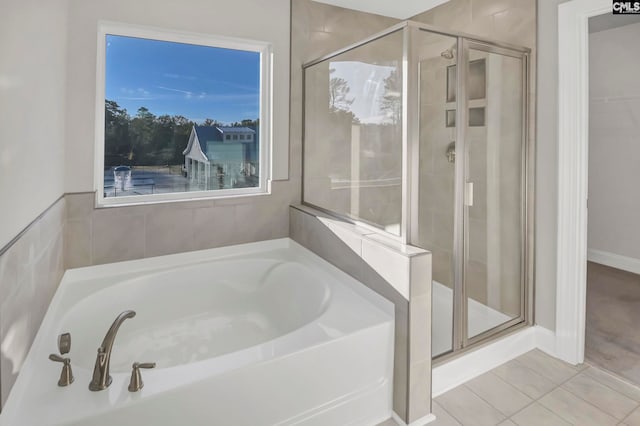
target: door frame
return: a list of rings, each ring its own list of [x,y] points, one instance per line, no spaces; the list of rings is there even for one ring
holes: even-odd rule
[[[558,6],[558,178],[556,301],[556,356],[570,363],[576,364],[584,362],[585,338],[586,304],[587,226],[589,99],[589,18],[611,12],[612,4],[610,0],[572,0]]]

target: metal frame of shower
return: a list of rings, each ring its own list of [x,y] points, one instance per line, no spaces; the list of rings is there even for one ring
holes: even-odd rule
[[[533,314],[534,250],[535,246],[534,233],[534,158],[535,148],[530,136],[529,120],[530,114],[529,94],[530,80],[530,48],[523,47],[462,32],[445,29],[413,21],[403,21],[365,39],[303,64],[302,83],[303,92],[302,133],[302,203],[336,218],[360,225],[404,244],[417,240],[417,226],[419,210],[418,191],[412,190],[419,186],[419,128],[420,94],[419,64],[410,32],[424,31],[456,39],[457,86],[456,91],[456,141],[464,141],[456,144],[455,151],[456,160],[455,165],[453,266],[454,270],[452,350],[433,358],[438,363],[453,358],[494,339],[533,324]],[[304,197],[305,107],[306,85],[304,72],[307,68],[399,31],[403,31],[403,43],[402,156],[402,210],[399,236],[385,231],[375,224],[341,214],[307,202]],[[521,240],[523,244],[521,258],[521,303],[520,316],[499,325],[470,338],[468,334],[468,314],[464,272],[468,246],[468,211],[464,203],[465,177],[468,117],[467,68],[469,48],[476,50],[518,58],[522,60],[522,92],[523,98],[522,123],[522,185],[521,192],[522,219]]]

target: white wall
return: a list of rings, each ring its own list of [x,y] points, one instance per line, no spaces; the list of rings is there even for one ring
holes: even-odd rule
[[[64,193],[65,107],[66,51],[67,41],[67,0],[2,0],[0,16],[0,200],[0,249],[4,246],[58,198]]]
[[[288,161],[289,49],[290,7],[289,0],[241,0],[218,2],[206,0],[161,1],[157,0],[70,0],[69,33],[67,123],[68,127],[67,162],[65,181],[66,192],[81,192],[94,190],[93,178],[96,72],[97,26],[99,20],[120,22],[207,34],[224,35],[272,42],[274,53],[274,129],[274,167],[278,170],[277,179],[287,178]]]
[[[640,74],[640,53],[636,42],[640,39],[640,22],[590,34],[590,71],[589,161],[588,248],[640,260],[640,225],[638,219],[640,215],[640,86],[637,79]]]

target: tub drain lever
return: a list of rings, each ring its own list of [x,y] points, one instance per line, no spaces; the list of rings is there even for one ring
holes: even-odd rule
[[[151,363],[142,363],[134,362],[132,366],[132,372],[130,382],[128,388],[129,392],[136,392],[142,388],[143,388],[144,384],[141,377],[140,368],[144,368],[148,369],[155,368],[156,364],[155,362]]]
[[[70,385],[74,380],[70,363],[70,358],[65,358],[59,355],[55,354],[50,354],[49,359],[55,362],[59,362],[63,363],[62,371],[58,382],[58,386],[64,387]]]

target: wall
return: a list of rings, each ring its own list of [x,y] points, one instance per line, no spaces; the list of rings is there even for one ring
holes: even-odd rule
[[[64,217],[64,169],[65,127],[64,106],[66,93],[67,1],[7,0],[2,2],[0,17],[0,129],[0,196],[2,200],[0,211],[0,404],[4,402],[24,360],[63,272],[62,256]]]
[[[0,254],[0,405],[3,405],[24,361],[46,311],[62,277],[64,271],[63,258],[63,242],[65,215],[65,199],[60,198],[31,224],[26,230],[4,253]]]
[[[289,2],[285,0],[274,0],[267,4],[259,0],[247,0],[228,2],[211,2],[206,0],[170,1],[143,0],[134,2],[123,0],[71,0],[69,12],[68,79],[69,83],[67,105],[68,142],[66,159],[68,165],[65,178],[66,192],[80,192],[93,191],[93,170],[95,122],[97,23],[102,20],[206,34],[221,35],[268,41],[273,44],[274,59],[273,138],[277,148],[275,153],[276,169],[286,169],[287,164],[288,120],[287,112],[289,83],[288,79],[289,61]],[[287,175],[276,177],[287,179]],[[240,19],[243,25],[238,25]]]
[[[519,223],[517,201],[519,166],[518,135],[521,123],[516,119],[501,119],[508,114],[516,114],[519,99],[513,96],[513,88],[521,86],[517,79],[511,78],[519,64],[491,54],[486,58],[488,91],[485,100],[471,100],[470,107],[486,107],[486,126],[469,127],[469,179],[474,182],[474,206],[469,209],[469,274],[467,291],[470,297],[508,314],[516,316],[519,311],[520,289],[512,284],[519,282],[519,244]],[[445,104],[443,91],[446,86],[445,65],[453,64],[455,60],[446,60],[432,52],[433,58],[422,74],[423,86],[427,88],[421,95],[421,147],[428,158],[421,158],[420,208],[432,216],[432,224],[424,220],[420,227],[420,245],[434,252],[434,279],[450,287],[452,280],[451,256],[453,236],[453,164],[448,163],[445,155],[448,144],[455,139],[455,131],[444,127],[444,108],[455,109],[454,103]],[[536,42],[536,2],[529,0],[453,0],[410,19],[439,27],[459,31],[530,48],[529,137],[531,147],[535,146]],[[452,45],[455,40],[441,40],[432,35],[441,52]],[[472,51],[471,60],[484,56]],[[502,72],[507,77],[498,77]]]
[[[558,24],[558,5],[567,0],[545,0],[538,2],[538,65],[537,114],[536,130],[537,134],[536,149],[536,188],[536,258],[535,319],[536,323],[551,330],[555,330],[556,304],[557,208],[558,156],[557,152],[558,136]]]
[[[2,2],[0,18],[0,80],[0,194],[3,206],[0,210],[0,249],[4,246],[64,193],[65,118],[63,105],[65,101],[67,0],[55,0],[44,2],[36,0],[7,0]]]
[[[640,144],[637,137],[640,132],[640,90],[637,79],[640,68],[640,57],[637,53],[637,42],[640,38],[640,22],[590,34],[589,45],[589,88],[590,92],[589,121],[589,190],[588,245],[589,249],[636,259],[640,265],[640,228],[637,223],[640,210],[640,199],[638,185],[640,181]]]
[[[450,0],[450,1],[410,19],[452,30],[461,31],[470,34],[478,35],[534,49],[536,42],[536,2],[531,0]]]
[[[398,20],[391,18],[344,9],[307,0],[291,0],[291,74],[290,127],[291,155],[298,159],[298,164],[292,162],[291,175],[294,179],[301,179],[302,121],[303,104],[302,97],[303,93],[302,80],[302,64],[364,39],[372,34],[394,25]]]
[[[292,153],[289,159],[288,121],[289,87],[289,0],[280,0],[267,3],[257,0],[247,0],[214,3],[204,0],[172,1],[71,0],[69,17],[69,94],[67,104],[68,131],[66,189],[69,194],[69,213],[66,233],[65,258],[67,267],[76,267],[159,255],[288,236],[288,205],[299,201],[300,173],[300,149],[292,146]],[[97,209],[93,208],[93,163],[96,74],[96,29],[99,20],[113,21],[201,33],[219,34],[273,42],[274,52],[274,160],[278,169],[290,170],[291,179],[272,182],[272,195],[127,207]],[[245,25],[237,25],[238,19]]]

